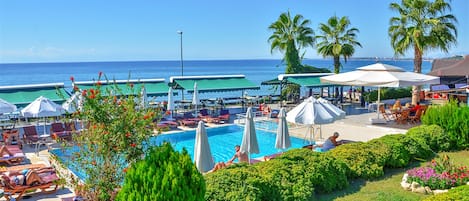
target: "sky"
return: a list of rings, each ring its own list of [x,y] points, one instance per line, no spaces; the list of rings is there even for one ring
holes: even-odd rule
[[[31,1],[21,0],[0,0],[0,63],[64,62],[99,61],[173,60],[179,60],[181,56],[181,38],[177,31],[182,31],[183,60],[242,59],[278,59],[283,56],[278,52],[271,53],[268,38],[272,33],[267,27],[275,21],[281,13],[290,11],[292,15],[299,14],[311,21],[310,27],[318,33],[317,29],[320,23],[324,23],[333,15],[349,17],[352,25],[360,30],[357,39],[363,47],[357,47],[354,57],[394,57],[388,34],[389,18],[399,15],[389,9],[389,4],[401,0],[297,0],[293,1],[251,0],[222,1],[218,0],[203,0],[191,1],[173,0],[169,1],[143,0],[128,1],[118,0],[76,0],[72,1],[52,0]],[[460,54],[469,54],[469,0],[452,0],[452,13],[458,20],[458,43],[447,53],[437,50],[426,52],[425,57],[442,57]],[[314,48],[307,48],[305,58],[322,58]],[[404,57],[413,57],[410,50]]]

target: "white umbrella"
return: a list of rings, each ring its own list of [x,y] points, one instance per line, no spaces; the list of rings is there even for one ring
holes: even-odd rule
[[[313,125],[317,125],[321,126],[321,124],[326,124],[334,122],[336,120],[333,115],[329,113],[329,111],[325,109],[323,105],[318,101],[312,97],[310,97],[304,101],[300,104],[295,107],[290,111],[287,114],[286,120],[293,123],[298,124],[308,125],[309,127],[310,139],[316,139],[313,130]],[[322,133],[320,137],[322,140]]]
[[[211,152],[209,142],[208,144],[208,139],[207,134],[204,123],[203,121],[200,121],[196,130],[196,134],[194,150],[194,156],[195,164],[198,170],[203,173],[208,171],[212,169],[214,167],[214,163]]]
[[[143,109],[147,107],[148,99],[146,90],[145,86],[142,86],[141,93],[141,97],[140,102],[141,100],[140,104],[142,108]]]
[[[354,71],[327,76],[320,77],[321,82],[335,84],[343,85],[364,86],[373,86],[378,87],[378,107],[380,100],[380,87],[403,87],[415,85],[436,84],[440,84],[440,79],[438,77],[411,72],[407,72],[402,68],[390,65],[379,63],[374,64],[358,68]],[[378,118],[379,120],[379,110],[377,110]]]
[[[82,105],[82,100],[80,92],[75,92],[71,97],[62,104],[62,108],[69,113],[72,113],[76,111],[81,109]]]
[[[172,120],[172,113],[174,109],[174,104],[173,91],[171,87],[169,87],[168,92],[167,109],[170,113],[170,116]]]
[[[248,161],[250,164],[250,154],[253,153],[259,153],[259,148],[256,133],[256,129],[255,131],[253,116],[251,107],[250,106],[247,110],[246,115],[246,122],[243,134],[242,142],[240,147],[240,151],[243,153],[247,153],[248,157]]]
[[[0,99],[0,113],[8,113],[16,111],[17,109],[16,105],[10,103],[2,99]]]
[[[42,96],[38,98],[21,110],[22,115],[25,117],[44,117],[44,119],[47,117],[55,116],[59,116],[63,114],[64,113],[64,109],[59,105],[48,99]],[[46,134],[46,122],[44,122],[44,134]]]
[[[291,145],[291,143],[288,129],[288,125],[286,119],[286,115],[285,108],[281,108],[281,109],[278,116],[279,120],[277,131],[276,141],[275,148],[280,149],[286,149],[290,147]]]
[[[329,101],[320,97],[320,98],[317,99],[318,102],[323,105],[323,106],[335,119],[336,120],[345,118],[346,114],[346,112],[342,110],[333,104]]]
[[[197,86],[197,82],[195,82],[194,85],[194,89],[193,94],[192,103],[195,107],[195,112],[197,117],[197,106],[199,102],[199,98]]]

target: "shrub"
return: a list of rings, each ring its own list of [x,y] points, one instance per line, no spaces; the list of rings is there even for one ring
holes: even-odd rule
[[[205,200],[217,201],[220,200],[245,200],[254,201],[271,200],[273,201],[282,199],[276,186],[267,181],[264,177],[263,178],[256,167],[245,164],[237,165],[236,164],[209,174],[205,175],[206,188]]]
[[[124,183],[116,198],[117,201],[138,200],[203,200],[205,193],[205,185],[203,177],[196,168],[186,150],[181,153],[175,151],[169,143],[165,143],[160,147],[151,147],[149,153],[144,160],[135,163],[129,168],[125,177]]]
[[[422,123],[426,125],[430,125],[434,124],[439,126],[443,128],[448,135],[451,145],[456,149],[461,149],[469,147],[469,121],[466,120],[469,118],[469,107],[465,106],[459,108],[456,101],[451,101],[445,105],[439,106],[432,106],[428,108],[426,112],[422,117]]]
[[[463,185],[465,186],[460,186],[453,189],[450,189],[447,193],[443,193],[432,196],[425,199],[423,200],[426,201],[468,201],[469,199],[469,185]]]
[[[310,150],[306,149],[296,149],[286,152],[276,159],[286,163],[290,161],[293,162],[294,166],[299,166],[298,168],[304,169],[306,178],[311,180],[316,192],[322,193],[327,192],[332,192],[333,190],[342,189],[348,186],[347,175],[349,171],[348,167],[341,161],[336,160],[335,158],[326,156],[325,154],[314,152]],[[302,177],[302,175],[294,175],[297,177]],[[266,162],[265,166],[270,166]]]
[[[381,95],[380,96],[381,100],[390,99],[396,99],[400,98],[411,97],[412,96],[410,87],[406,88],[383,88],[379,91],[381,91]],[[377,100],[377,91],[370,91],[372,92],[368,92],[364,93],[364,97],[367,102],[373,102]]]
[[[431,149],[435,152],[444,151],[448,151],[452,149],[449,137],[445,133],[443,129],[439,126],[437,125],[420,125],[422,126],[415,127],[408,130],[407,135],[415,139],[419,139],[427,143],[430,148]]]
[[[388,147],[379,146],[369,143],[365,143],[359,142],[355,143],[346,144],[339,146],[326,153],[326,154],[334,157],[339,160],[344,162],[350,170],[348,176],[352,178],[355,177],[371,178],[378,177],[384,175],[383,167],[387,158],[386,154],[388,154]]]
[[[371,141],[367,143],[375,144],[375,146],[383,146],[387,147],[388,151],[385,164],[386,167],[396,168],[397,167],[406,167],[409,162],[411,158],[410,153],[402,142],[403,135],[387,135]]]

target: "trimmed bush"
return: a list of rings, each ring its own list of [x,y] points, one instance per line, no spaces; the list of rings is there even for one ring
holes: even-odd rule
[[[412,95],[410,86],[406,88],[382,88],[381,91],[381,97],[380,95],[381,100],[392,99],[404,98],[413,96]],[[377,90],[375,90],[373,91],[364,93],[364,97],[367,102],[373,102],[377,100],[377,95],[378,97]]]
[[[387,147],[388,154],[387,155],[385,165],[387,167],[395,168],[399,167],[403,167],[407,166],[411,158],[410,153],[406,148],[404,144],[400,141],[403,139],[402,135],[387,135],[371,141],[367,143],[373,144],[378,147],[382,146]]]
[[[337,147],[326,153],[326,154],[334,157],[339,160],[344,162],[350,169],[347,177],[354,178],[358,177],[369,178],[373,178],[378,177],[384,175],[384,165],[386,161],[388,152],[388,147],[378,146],[375,144],[358,142],[356,143],[345,144]]]
[[[423,200],[426,201],[468,201],[469,199],[469,185],[462,185],[464,186],[460,186],[453,189],[450,189],[447,193],[443,193],[432,196],[425,199]]]
[[[452,149],[449,137],[440,126],[436,125],[420,125],[422,126],[415,127],[408,130],[407,135],[415,139],[419,139],[427,143],[431,149],[435,152],[446,151],[448,151]]]
[[[456,101],[451,101],[445,105],[439,106],[432,106],[428,108],[426,112],[422,117],[422,123],[426,125],[430,125],[434,124],[439,126],[443,128],[445,132],[448,136],[450,140],[451,146],[455,149],[463,149],[469,147],[469,121],[466,120],[469,119],[469,107],[465,106],[459,108]]]
[[[174,151],[172,147],[169,143],[165,143],[160,147],[151,147],[149,153],[144,160],[134,163],[128,170],[125,176],[124,184],[116,197],[116,201],[139,200],[203,200],[205,193],[205,185],[203,177],[196,168],[186,150],[181,153]]]
[[[239,165],[235,164],[223,169],[205,175],[205,180],[207,187],[205,196],[205,200],[217,201],[220,200],[247,200],[252,201],[273,200],[271,201],[281,200],[280,192],[276,186],[266,180],[260,173],[256,167],[245,164]]]

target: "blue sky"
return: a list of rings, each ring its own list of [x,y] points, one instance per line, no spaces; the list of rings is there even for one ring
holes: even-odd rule
[[[316,31],[319,23],[326,22],[331,15],[348,16],[353,26],[359,29],[358,41],[362,43],[363,48],[357,48],[355,57],[390,57],[394,55],[387,32],[390,17],[397,15],[389,9],[390,0],[317,0],[273,1],[263,0],[251,1],[247,0],[227,1],[212,0],[184,1],[179,0],[163,1],[80,0],[73,1],[49,0],[34,1],[14,0],[2,0],[0,4],[0,63],[21,62],[103,61],[162,60],[178,60],[180,56],[180,38],[176,31],[183,30],[183,38],[184,60],[213,59],[278,59],[283,55],[277,53],[271,54],[270,45],[267,40],[271,33],[267,28],[283,12],[289,10],[293,14],[301,14],[312,22],[311,27]],[[452,48],[448,54],[438,51],[427,52],[426,57],[439,57],[457,54],[469,54],[469,0],[452,0],[452,13],[458,18],[458,45]],[[323,58],[316,53],[316,49],[308,48],[306,58]],[[411,51],[407,56],[412,56]]]

